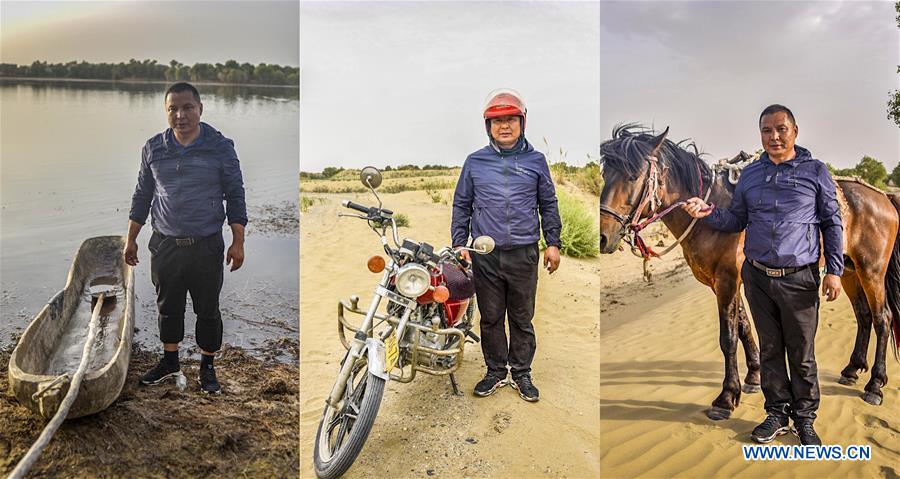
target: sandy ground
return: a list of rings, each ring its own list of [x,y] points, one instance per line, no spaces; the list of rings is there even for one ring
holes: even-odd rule
[[[57,432],[31,471],[28,477],[131,477],[164,478],[223,477],[297,477],[299,462],[297,454],[298,390],[296,364],[257,360],[240,349],[224,348],[216,362],[218,376],[224,392],[218,397],[201,395],[196,382],[198,361],[182,360],[182,368],[188,379],[188,388],[181,393],[171,381],[152,387],[138,386],[138,376],[156,363],[158,355],[144,350],[134,349],[125,386],[119,398],[109,408],[95,415],[66,421]],[[0,476],[9,474],[39,435],[46,422],[8,396],[7,367],[11,348],[0,352]],[[296,355],[296,343],[272,345]],[[271,356],[282,356],[286,351],[278,351]]]
[[[564,258],[556,274],[540,273],[535,320],[538,346],[534,364],[534,381],[541,391],[540,403],[526,403],[509,387],[487,398],[476,398],[470,391],[485,372],[480,346],[470,344],[458,376],[465,396],[452,396],[448,379],[419,375],[412,384],[388,383],[381,409],[364,449],[345,477],[596,477],[600,474],[599,419],[598,412],[599,368],[598,300],[600,261]],[[381,251],[378,238],[361,220],[337,217],[341,198],[364,204],[376,203],[370,194],[346,195],[321,195],[327,202],[313,206],[301,216],[301,413],[300,456],[302,477],[315,477],[312,465],[314,437],[326,396],[337,372],[344,351],[336,336],[336,307],[338,300],[357,293],[367,305],[378,277],[365,269],[366,258]],[[411,227],[401,229],[402,235],[442,247],[449,242],[450,207],[433,203],[423,190],[383,196],[386,207],[409,216]]]
[[[748,462],[742,458],[741,445],[751,444],[750,431],[765,417],[762,393],[742,395],[741,404],[729,420],[713,422],[704,413],[721,389],[725,366],[718,344],[718,322],[713,292],[696,282],[682,259],[674,257],[654,262],[659,270],[671,270],[672,274],[658,275],[653,285],[641,285],[638,281],[623,288],[620,272],[640,271],[640,259],[630,258],[626,269],[615,268],[617,261],[604,257],[601,262],[601,322],[600,356],[601,477],[622,478],[644,477],[733,478],[808,477],[900,477],[900,367],[889,352],[887,368],[890,382],[884,389],[884,404],[876,408],[859,399],[869,373],[862,373],[856,387],[837,384],[841,369],[846,365],[857,328],[847,296],[823,305],[816,342],[821,398],[816,427],[825,444],[872,445],[872,461],[844,461]],[[773,444],[799,445],[797,437],[788,434],[775,440]],[[741,347],[738,351],[741,377],[747,372]],[[874,340],[869,355],[870,366],[874,356]]]

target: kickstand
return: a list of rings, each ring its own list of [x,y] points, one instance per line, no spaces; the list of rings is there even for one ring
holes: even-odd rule
[[[458,384],[456,380],[455,373],[452,373],[448,376],[450,377],[451,385],[453,390],[453,394],[457,396],[462,396],[464,395],[460,389],[459,390]]]

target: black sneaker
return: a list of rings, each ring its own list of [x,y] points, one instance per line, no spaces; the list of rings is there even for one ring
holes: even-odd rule
[[[769,413],[766,419],[752,431],[751,435],[752,439],[759,443],[768,443],[775,439],[777,436],[786,434],[792,430],[789,426],[789,421],[788,417]]]
[[[794,432],[799,438],[802,445],[812,445],[819,446],[823,444],[813,427],[814,420],[805,418],[794,421],[795,428]]]
[[[205,394],[213,394],[217,395],[221,393],[221,388],[217,380],[214,368],[212,367],[200,367],[198,382],[200,385],[201,392]]]
[[[156,366],[142,376],[139,381],[144,385],[153,385],[158,384],[168,378],[177,376],[180,372],[180,367],[177,365],[171,365],[161,360]]]
[[[526,374],[516,379],[515,379],[510,383],[512,387],[518,391],[521,398],[530,402],[537,402],[539,399],[539,391],[533,384],[530,374]]]
[[[493,394],[500,388],[506,385],[507,381],[505,377],[503,378],[497,376],[489,372],[474,388],[474,395],[481,397],[485,397]]]

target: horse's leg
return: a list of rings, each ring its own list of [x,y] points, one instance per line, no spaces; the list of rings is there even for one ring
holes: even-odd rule
[[[741,389],[736,354],[738,339],[738,315],[736,311],[734,297],[736,293],[736,285],[732,279],[730,288],[722,286],[716,290],[720,327],[720,347],[725,359],[725,377],[722,390],[718,397],[714,400],[706,415],[711,419],[716,420],[728,419],[733,411],[740,401]]]
[[[884,281],[883,275],[860,272],[860,281],[868,299],[869,308],[872,313],[872,319],[876,337],[876,351],[870,379],[861,398],[870,404],[877,405],[882,404],[883,395],[881,388],[887,384],[886,361],[887,342],[889,333],[888,328],[889,313],[886,308],[885,298]]]
[[[735,295],[734,306],[738,319],[738,324],[739,338],[743,346],[746,362],[748,369],[742,389],[746,393],[756,393],[760,392],[760,356],[759,349],[753,337],[751,325],[740,295]]]
[[[854,311],[857,323],[857,332],[855,344],[847,365],[841,372],[841,377],[838,382],[845,385],[851,385],[856,383],[859,371],[868,371],[867,354],[872,325],[872,316],[865,293],[859,281],[858,277],[855,273],[841,278],[842,286],[850,301]]]

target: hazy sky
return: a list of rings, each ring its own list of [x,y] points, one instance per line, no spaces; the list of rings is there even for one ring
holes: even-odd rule
[[[853,166],[865,153],[881,160],[891,170],[900,159],[900,129],[885,116],[889,91],[899,88],[897,70],[900,59],[900,31],[897,27],[893,2],[664,2],[605,2],[601,4],[601,133],[607,140],[615,123],[631,121],[653,124],[660,130],[671,125],[670,138],[692,137],[714,159],[735,155],[740,149],[751,151],[760,147],[757,123],[759,112],[770,103],[782,103],[794,111],[800,130],[797,143],[810,149],[817,158],[841,166]]]
[[[175,58],[186,65],[198,62],[223,62],[229,59],[256,64],[260,62],[297,66],[299,61],[299,5],[297,1],[231,1],[83,2],[75,1],[61,2],[13,1],[3,0],[0,4],[0,41],[0,62],[30,65],[35,59],[57,63],[78,60],[97,62],[126,62],[130,59],[155,59],[164,64]]]
[[[301,3],[301,45],[301,170],[320,171],[326,166],[348,167],[436,163],[461,165],[467,154],[488,144],[481,113],[486,95],[495,88],[516,88],[525,98],[529,113],[525,136],[539,149],[544,151],[543,137],[548,137],[554,149],[567,148],[569,163],[585,164],[588,152],[596,156],[599,145],[599,5],[595,3],[556,2],[548,3],[473,2],[391,3]]]

